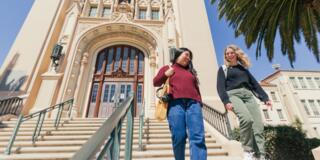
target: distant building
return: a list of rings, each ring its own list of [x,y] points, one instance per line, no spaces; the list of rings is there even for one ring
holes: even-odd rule
[[[273,103],[273,110],[271,111],[266,109],[262,102],[261,105],[261,111],[263,119],[265,124],[275,125],[280,124],[291,124],[297,117],[303,124],[303,129],[307,131],[307,135],[310,137],[320,137],[320,71],[305,71],[283,70],[277,70],[276,72],[268,76],[261,81],[261,85],[269,96]]]

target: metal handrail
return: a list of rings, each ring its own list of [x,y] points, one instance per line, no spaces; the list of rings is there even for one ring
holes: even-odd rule
[[[21,113],[19,116],[17,122],[12,135],[10,139],[7,147],[4,153],[8,155],[11,154],[11,149],[13,145],[18,132],[21,124],[26,121],[33,118],[38,117],[37,123],[32,136],[32,141],[34,144],[37,140],[40,134],[42,127],[46,114],[47,113],[53,110],[58,109],[57,115],[55,119],[54,127],[58,128],[61,119],[62,113],[62,112],[64,109],[65,105],[68,105],[68,117],[71,118],[71,114],[72,110],[73,99],[71,99],[61,103],[44,109],[28,115],[27,116],[23,116]]]
[[[228,117],[228,113],[226,109],[224,113],[223,113],[204,103],[203,104],[203,109],[202,107],[204,119],[213,127],[224,136],[228,139],[233,139],[232,134],[232,132],[230,124]]]
[[[0,102],[0,116],[10,114],[15,115],[19,115],[22,109],[23,103],[23,98],[17,97],[9,97],[11,98],[1,99]]]
[[[133,115],[133,93],[124,101],[116,109],[113,113],[103,124],[80,149],[75,154],[72,158],[74,160],[103,159],[107,156],[107,159],[118,160],[120,155],[120,149],[121,129],[122,123],[125,117],[127,117],[126,132],[125,156],[125,160],[131,160],[132,154],[133,132],[133,124],[134,120]]]

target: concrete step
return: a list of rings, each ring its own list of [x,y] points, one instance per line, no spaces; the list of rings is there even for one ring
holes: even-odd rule
[[[62,120],[58,123],[62,124],[60,123],[65,123],[80,124],[96,123],[98,123],[102,124],[105,120],[87,120],[89,121],[81,120]],[[21,123],[24,124],[35,124],[38,122],[34,120],[28,120]],[[2,121],[2,124],[15,124],[18,122],[16,121]],[[56,122],[51,120],[50,120],[46,120],[42,123],[45,124],[53,124]]]
[[[171,133],[163,134],[151,133],[153,134],[144,134],[143,137],[145,139],[151,139],[156,138],[154,139],[163,138],[169,138],[170,140],[171,136]],[[212,137],[211,136],[209,133],[205,133],[205,137],[208,138]],[[133,136],[134,138],[138,138],[139,136],[139,134],[134,134]],[[125,136],[127,135],[123,134],[122,133],[121,138],[125,138]]]
[[[155,133],[162,134],[166,134],[171,132],[168,130],[163,130],[153,129],[148,131],[144,130],[144,133],[154,134]],[[134,135],[135,133],[139,133],[139,130],[133,130]],[[121,132],[123,134],[127,133],[125,132],[127,131],[123,129]]]
[[[11,153],[14,154],[34,153],[38,154],[39,153],[57,153],[57,154],[69,152],[69,153],[73,152],[74,153],[82,147],[80,146],[43,146],[37,147],[14,147],[11,149]],[[0,148],[0,153],[4,153],[5,149],[6,148]]]
[[[87,121],[87,120],[91,121],[89,120],[94,121],[103,121],[107,119],[108,118],[83,118],[75,117],[69,118],[65,117],[61,117],[61,120],[66,120],[81,121]],[[51,121],[55,121],[55,118],[46,118],[46,120]],[[37,117],[33,118],[28,120],[29,121],[36,121],[37,119]],[[17,121],[17,118],[13,118],[11,119],[9,120],[11,121]]]
[[[210,154],[207,158],[207,160],[243,160],[243,158],[238,157],[222,156],[210,156]],[[152,158],[132,158],[132,160],[143,160],[141,159],[146,160],[174,160],[174,158],[172,157],[166,158],[168,157],[154,157]],[[190,160],[190,158],[191,157],[187,156],[186,155],[185,160]],[[123,160],[123,158],[120,159]]]
[[[61,140],[87,140],[92,136],[90,135],[76,135],[78,136],[70,135],[53,135],[49,136],[40,136],[39,135],[38,140],[44,141]],[[16,137],[16,141],[31,141],[32,139],[32,135],[28,135],[30,136],[18,136]],[[11,137],[7,136],[1,136],[0,138],[0,142],[4,142],[2,141],[8,142]]]
[[[57,129],[54,127],[42,127],[41,130],[44,131],[78,131],[93,130],[97,130],[100,128],[98,127],[58,127]],[[27,131],[33,131],[36,129],[34,128],[25,128],[21,127],[23,128],[19,128],[19,132],[22,131],[20,132]],[[3,132],[11,132],[15,129],[13,128],[1,128],[0,131]]]
[[[91,135],[95,133],[96,131],[97,130],[87,131],[89,130],[83,131],[61,131],[57,130],[59,131],[42,131],[41,130],[40,135],[75,135],[73,136],[82,135]],[[21,132],[19,131],[17,135],[20,136],[26,136],[30,135],[31,136],[33,135],[33,131],[25,131]],[[0,132],[0,136],[11,136],[12,134],[12,132]]]
[[[155,158],[157,157],[168,158],[172,157],[173,159],[173,150],[157,150],[155,151],[137,151],[133,152],[132,157],[133,158]],[[221,149],[207,149],[207,155],[210,156],[228,156],[228,154],[225,150]],[[190,156],[190,154],[189,150],[186,150],[185,153],[186,156]],[[122,150],[120,153],[120,157],[123,158],[124,158],[124,153]]]
[[[100,127],[102,126],[102,122],[100,125],[100,123],[88,124],[90,123],[75,124],[71,123],[68,123],[64,124],[60,124],[59,127]],[[20,126],[20,128],[35,128],[36,125],[34,124],[26,124],[22,123]],[[0,128],[13,128],[17,125],[15,124],[0,124]],[[54,127],[54,126],[53,122],[52,124],[43,124],[43,127]]]
[[[58,153],[60,154],[52,153],[44,153],[34,154],[30,153],[32,154],[14,154],[7,156],[9,155],[0,155],[0,159],[3,160],[66,160],[71,158],[74,154],[75,153]]]
[[[171,144],[167,143],[169,144],[143,144],[144,146],[143,151],[162,150],[172,150],[172,144],[170,143]],[[211,148],[220,149],[222,148],[221,144],[215,143],[207,143],[206,145],[208,149],[213,149]],[[136,145],[133,145],[133,149],[134,151],[139,150],[139,148],[138,144],[134,144]],[[190,149],[189,148],[189,143],[186,143],[186,150]],[[125,146],[123,145],[121,145],[120,149],[123,150],[125,149]]]
[[[170,144],[172,143],[171,139],[166,138],[164,139],[150,139],[148,140],[144,139],[142,140],[143,144],[148,144],[146,145],[153,144]],[[216,140],[213,138],[207,138],[206,141],[206,143],[216,143]],[[138,144],[139,140],[137,139],[133,139],[133,144]],[[121,144],[125,144],[125,143],[124,139],[122,142],[121,140]],[[187,142],[188,144],[188,140],[187,138]]]
[[[34,144],[30,141],[18,141],[14,142],[14,146],[25,147],[25,146],[29,147],[44,146],[77,146],[82,145],[87,141],[85,140],[69,140],[67,141],[36,141]],[[8,143],[9,142],[0,142],[0,148],[5,147],[7,147]]]

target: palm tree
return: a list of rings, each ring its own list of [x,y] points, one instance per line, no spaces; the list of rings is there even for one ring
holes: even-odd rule
[[[281,43],[281,50],[283,55],[287,55],[292,67],[295,60],[295,54],[294,43],[300,43],[302,34],[308,48],[312,51],[312,52],[319,63],[319,43],[317,37],[320,32],[320,0],[219,0],[218,4],[219,12],[219,18],[225,17],[231,27],[232,26],[235,30],[235,36],[244,35],[247,47],[250,48],[252,44],[257,42],[256,57],[261,56],[261,49],[263,42],[266,49],[269,61],[272,61],[274,54],[274,42],[277,33],[280,33]],[[212,5],[218,0],[211,0]]]

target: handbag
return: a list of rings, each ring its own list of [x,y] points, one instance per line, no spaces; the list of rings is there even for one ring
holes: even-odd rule
[[[159,99],[156,105],[155,112],[155,118],[160,121],[165,120],[167,116],[168,103],[170,99],[169,88],[169,78],[168,78],[163,86],[157,89],[156,94],[156,95]]]

